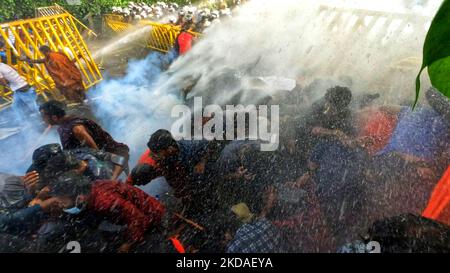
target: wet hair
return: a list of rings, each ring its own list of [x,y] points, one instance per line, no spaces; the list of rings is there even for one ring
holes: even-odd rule
[[[60,118],[65,116],[66,114],[65,107],[64,103],[55,100],[51,100],[47,102],[46,102],[39,107],[39,110],[44,112],[47,115],[52,116],[56,116]]]
[[[51,52],[51,51],[50,47],[46,45],[43,45],[39,47],[39,51],[43,53],[50,52]]]
[[[190,29],[192,25],[192,21],[190,20],[186,22],[182,25],[181,30],[187,32],[185,31],[189,31],[189,29]]]
[[[326,94],[325,95],[325,100],[327,101],[339,109],[343,109],[349,105],[352,99],[352,93],[350,89],[346,87],[336,86],[327,90]]]
[[[73,156],[64,152],[54,156],[48,160],[44,169],[42,173],[43,180],[53,180],[62,174],[69,171],[76,169],[80,166],[81,161],[77,159]]]
[[[173,146],[178,147],[177,143],[174,139],[171,134],[168,130],[161,129],[152,134],[149,141],[148,140],[147,146],[151,151],[157,153],[168,148]]]
[[[54,144],[50,144],[44,145],[38,148],[33,152],[32,159],[32,164],[28,170],[27,169],[27,173],[33,171],[42,172],[46,166],[48,161],[55,156],[61,154],[62,150],[61,145],[57,143],[52,143]]]
[[[91,187],[92,183],[89,178],[79,174],[74,171],[70,171],[64,173],[53,180],[49,184],[50,191],[50,195],[55,196],[66,196],[74,198],[80,195],[84,195],[89,194]]]

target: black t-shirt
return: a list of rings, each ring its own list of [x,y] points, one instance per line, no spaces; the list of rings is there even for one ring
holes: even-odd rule
[[[85,147],[85,144],[80,142],[73,134],[73,128],[78,125],[84,126],[91,136],[97,145],[100,150],[125,156],[128,152],[129,149],[127,145],[118,142],[114,140],[110,134],[102,129],[100,125],[91,120],[85,118],[77,117],[71,117],[65,122],[59,126],[58,131],[63,148],[68,150],[81,148]]]

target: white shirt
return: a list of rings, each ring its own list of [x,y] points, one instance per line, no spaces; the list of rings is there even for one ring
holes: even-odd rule
[[[7,80],[12,91],[15,91],[27,85],[28,83],[19,75],[17,71],[8,65],[4,64],[5,63],[0,63],[0,78],[3,78]]]

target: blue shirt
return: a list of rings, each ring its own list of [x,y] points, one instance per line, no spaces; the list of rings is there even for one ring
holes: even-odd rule
[[[35,206],[24,208],[11,213],[7,212],[8,213],[0,213],[0,232],[15,233],[19,233],[29,231],[31,228],[36,226],[39,221],[43,218],[44,213],[39,205],[35,205]]]
[[[399,120],[397,125],[393,132],[389,142],[385,148],[377,154],[381,154],[380,155],[392,152],[396,152],[415,156],[427,160],[433,159],[443,146],[447,144],[449,133],[449,129],[441,116],[431,108],[419,107],[413,111],[410,107],[406,107],[399,113]]]

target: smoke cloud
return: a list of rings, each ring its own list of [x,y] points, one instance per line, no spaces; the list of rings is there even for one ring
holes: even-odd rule
[[[107,78],[89,93],[95,113],[102,126],[112,134],[114,138],[130,146],[132,155],[130,164],[133,165],[144,148],[148,138],[155,130],[162,128],[170,129],[171,124],[170,113],[172,106],[182,103],[180,90],[187,80],[199,80],[188,96],[202,96],[205,104],[256,103],[267,95],[273,95],[246,85],[248,78],[273,76],[296,79],[304,87],[317,78],[331,79],[339,82],[345,79],[354,92],[379,92],[382,96],[381,103],[388,104],[413,99],[415,78],[420,66],[422,47],[426,32],[432,17],[442,1],[397,0],[393,1],[333,1],[255,0],[249,2],[234,13],[233,17],[211,27],[188,54],[179,58],[165,73],[160,68],[168,62],[171,56],[152,52],[146,59],[130,61],[126,75],[122,78]],[[56,132],[41,138],[42,126],[38,124],[27,128],[25,134],[13,141],[1,140],[0,145],[2,156],[0,171],[22,173],[31,161],[30,151],[38,145],[59,141]],[[120,37],[116,43],[98,52],[98,56],[106,56],[127,40]],[[360,9],[390,13],[383,15],[359,12]],[[148,29],[144,28],[133,34],[139,35],[147,33]],[[326,90],[314,90],[318,98]],[[360,27],[355,29],[355,24],[360,19]],[[333,22],[340,13],[340,20]]]
[[[205,104],[225,105],[229,103],[254,104],[272,93],[254,88],[248,84],[248,78],[273,76],[296,79],[304,87],[317,78],[327,79],[350,86],[354,92],[379,92],[382,96],[381,103],[390,104],[414,99],[414,79],[420,67],[422,46],[431,18],[441,1],[326,1],[260,0],[249,2],[234,13],[233,17],[211,27],[188,54],[177,59],[166,73],[161,72],[161,65],[171,58],[154,52],[145,59],[131,62],[125,78],[105,80],[95,91],[90,93],[91,97],[102,96],[95,105],[96,113],[101,122],[117,139],[126,143],[131,147],[133,153],[142,151],[150,134],[160,128],[170,129],[171,124],[170,113],[171,107],[181,102],[180,89],[189,81],[198,81],[188,97],[202,96]],[[326,89],[314,90],[318,98]],[[355,29],[356,21],[361,19],[359,28]],[[137,154],[131,157],[136,160]]]

